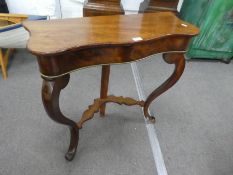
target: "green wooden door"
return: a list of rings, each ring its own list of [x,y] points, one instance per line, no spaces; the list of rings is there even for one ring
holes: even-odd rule
[[[198,26],[201,30],[199,35],[193,39],[189,47],[187,54],[188,58],[192,58],[215,59],[220,59],[226,61],[230,61],[233,57],[233,0],[184,0],[184,2],[180,13],[180,17],[184,20],[194,24]]]

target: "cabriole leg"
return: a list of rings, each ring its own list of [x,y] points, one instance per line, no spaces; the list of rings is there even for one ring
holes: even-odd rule
[[[166,81],[150,94],[145,102],[144,107],[144,116],[150,120],[151,122],[155,122],[155,117],[149,115],[148,109],[151,103],[159,96],[173,86],[179,79],[184,71],[185,65],[184,53],[164,53],[163,56],[164,61],[169,64],[175,64],[175,68],[173,73]]]
[[[70,76],[69,74],[58,78],[52,79],[42,78],[44,79],[42,89],[42,99],[44,107],[47,113],[51,119],[58,123],[63,124],[69,126],[70,131],[71,135],[69,148],[65,156],[66,159],[70,161],[74,158],[76,151],[78,143],[79,137],[79,130],[75,122],[69,119],[62,114],[60,110],[59,103],[59,98],[61,90],[65,88],[67,85],[69,81]]]

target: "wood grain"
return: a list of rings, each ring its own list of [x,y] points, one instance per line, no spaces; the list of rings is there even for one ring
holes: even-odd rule
[[[1,48],[0,49],[0,64],[3,78],[5,81],[7,78],[7,71],[6,62],[5,61],[3,52]]]
[[[186,48],[191,37],[183,36],[178,36],[174,37],[168,36],[157,40],[140,43],[137,43],[131,46],[130,45],[122,46],[112,46],[96,47],[74,51],[69,51],[60,55],[48,56],[37,56],[41,74],[44,77],[55,78],[79,69],[82,68],[86,68],[90,66],[100,65],[119,64],[135,61],[142,59],[153,54],[167,52],[172,51],[185,52]]]
[[[111,15],[124,14],[124,11],[122,6],[121,5],[120,0],[107,0],[109,1],[103,0],[87,0],[84,5],[83,10],[83,15],[84,17],[97,16],[106,16]],[[100,94],[100,98],[106,98],[108,94],[109,79],[110,73],[110,65],[104,65],[102,66],[101,85]],[[106,114],[105,113],[106,106],[104,103],[100,108],[100,113],[102,117]]]
[[[122,6],[120,2],[122,1],[118,0],[86,0],[84,6],[83,11],[84,17],[100,16],[115,15],[124,14],[124,11]]]
[[[66,155],[67,160],[72,160],[75,154],[78,142],[78,133],[84,122],[93,118],[94,114],[99,111],[102,105],[111,102],[128,105],[138,105],[143,108],[145,117],[152,121],[156,121],[154,117],[149,115],[148,110],[149,106],[156,98],[169,89],[178,81],[182,74],[185,66],[184,54],[191,38],[198,34],[199,30],[194,26],[178,19],[172,12],[159,12],[157,13],[151,13],[125,16],[121,15],[81,18],[60,20],[29,22],[24,22],[24,26],[31,34],[28,44],[29,51],[36,55],[44,83],[42,89],[42,97],[44,106],[50,118],[61,124],[68,125],[71,130],[71,139],[70,146]],[[86,68],[90,66],[100,65],[121,64],[142,59],[157,53],[163,53],[164,59],[168,64],[175,64],[175,69],[173,73],[163,84],[153,91],[145,101],[139,101],[129,98],[111,96],[95,99],[93,104],[84,112],[79,122],[77,123],[65,117],[61,112],[59,106],[59,97],[61,90],[69,83],[69,75],[71,72],[81,68]]]
[[[100,94],[100,98],[102,99],[107,98],[108,92],[109,81],[110,71],[110,65],[104,65],[103,67],[102,65],[102,70],[101,74],[102,72],[101,81]],[[101,116],[105,116],[106,104],[102,104],[104,105],[101,105],[100,110],[100,114]]]
[[[144,116],[148,119],[153,122],[155,121],[155,117],[150,115],[148,111],[150,104],[162,94],[172,87],[172,86],[176,84],[176,83],[180,78],[183,73],[185,66],[185,62],[184,53],[164,53],[163,56],[164,61],[169,64],[174,64],[175,66],[174,70],[171,76],[163,83],[150,94],[147,98],[143,109],[144,113]]]
[[[129,106],[138,105],[142,107],[144,106],[144,101],[138,101],[132,98],[128,97],[121,97],[123,96],[118,97],[111,95],[104,99],[101,98],[95,99],[93,104],[89,106],[87,110],[85,111],[84,112],[81,118],[77,124],[78,128],[81,129],[83,124],[87,121],[93,118],[95,113],[99,112],[100,107],[104,104],[112,102],[112,103],[116,103],[120,105],[124,105],[122,104]]]
[[[20,23],[28,18],[28,15],[18,14],[12,14],[0,13],[0,20],[3,20],[11,22],[17,24],[15,23]]]
[[[60,124],[66,125],[69,127],[70,131],[70,144],[67,152],[65,156],[66,159],[70,161],[73,160],[74,156],[75,156],[79,139],[79,130],[74,121],[70,119],[63,115],[60,109],[59,102],[59,98],[61,90],[65,88],[69,82],[70,76],[69,74],[52,80],[50,79],[44,79],[42,87],[42,99],[44,107],[49,117],[56,122]]]
[[[139,11],[142,13],[147,12],[154,12],[169,11],[173,12],[178,13],[177,11],[177,7],[179,2],[179,0],[144,0],[140,5]]]
[[[182,52],[186,51],[189,40],[199,32],[198,28],[179,19],[172,12],[161,12],[159,13],[152,13],[133,15],[122,15],[106,16],[71,19],[47,21],[32,21],[24,22],[24,26],[30,31],[31,35],[27,45],[29,50],[30,51],[37,56],[38,62],[40,67],[40,71],[43,76],[52,78],[64,75],[78,69],[96,65],[105,65],[135,61],[157,53],[178,51]]]
[[[27,47],[33,54],[40,55],[48,55],[61,54],[67,51],[72,51],[96,47],[111,46],[115,45],[128,46],[133,44],[146,42],[167,36],[176,35],[182,36],[183,35],[192,36],[197,34],[199,30],[194,26],[178,19],[175,15],[169,12],[162,12],[160,13],[154,13],[131,15],[122,15],[106,16],[90,17],[71,19],[44,21],[27,21],[23,22],[24,27],[29,31],[31,35]],[[133,40],[139,36],[142,40],[137,41]]]

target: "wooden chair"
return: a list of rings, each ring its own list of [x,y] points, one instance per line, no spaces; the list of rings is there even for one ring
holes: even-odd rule
[[[21,24],[22,22],[23,21],[27,19],[29,17],[26,15],[14,14],[0,13],[0,29],[8,28],[9,26],[13,26],[17,24]],[[6,48],[6,52],[5,50],[4,52],[2,48],[0,48],[0,65],[4,81],[5,80],[7,79],[7,67],[9,58],[12,53],[13,53],[14,49],[12,48]]]

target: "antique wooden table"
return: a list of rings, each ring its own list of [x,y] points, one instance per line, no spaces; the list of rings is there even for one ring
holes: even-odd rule
[[[94,114],[99,111],[101,105],[111,102],[128,105],[137,105],[143,108],[145,117],[153,123],[156,119],[148,114],[148,108],[152,101],[171,87],[176,83],[182,74],[185,66],[184,54],[186,50],[189,40],[199,32],[198,28],[179,19],[172,12],[162,12],[160,13],[150,13],[134,15],[122,15],[91,17],[46,21],[27,21],[23,23],[24,27],[30,32],[30,37],[27,47],[29,51],[37,57],[41,75],[43,79],[42,92],[42,99],[44,107],[50,118],[59,123],[69,126],[71,134],[70,145],[68,151],[65,156],[67,160],[72,160],[75,155],[79,138],[79,130],[87,120],[93,118]],[[140,101],[127,97],[118,97],[111,95],[104,98],[95,99],[93,104],[85,111],[77,123],[69,119],[61,113],[59,105],[59,97],[61,90],[65,88],[69,81],[71,73],[80,69],[98,65],[122,64],[140,60],[146,57],[158,53],[163,53],[163,58],[167,63],[176,65],[173,74],[160,86],[151,93],[145,101]]]

